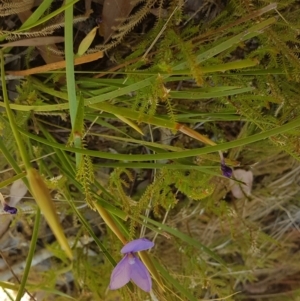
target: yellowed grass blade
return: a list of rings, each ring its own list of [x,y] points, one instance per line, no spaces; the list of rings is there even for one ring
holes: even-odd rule
[[[51,229],[62,248],[66,253],[68,257],[72,260],[73,256],[72,251],[69,245],[58,217],[54,204],[52,200],[48,189],[42,178],[38,172],[38,171],[33,168],[27,169],[27,176],[30,186],[32,194],[45,217],[46,220]]]

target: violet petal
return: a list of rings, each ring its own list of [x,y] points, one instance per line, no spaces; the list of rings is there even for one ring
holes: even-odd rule
[[[221,169],[223,176],[230,178],[232,176],[232,172],[233,172],[232,168],[231,168],[224,163],[221,163]]]
[[[127,255],[125,255],[121,261],[117,264],[113,271],[111,275],[110,284],[109,286],[111,290],[113,290],[118,289],[127,284],[130,280],[130,272],[131,266],[129,262],[129,256]]]
[[[134,257],[134,262],[135,263],[131,264],[130,271],[130,277],[135,284],[143,290],[149,293],[152,287],[152,283],[150,275],[147,269],[143,263],[142,263],[138,257],[133,255]]]
[[[121,249],[121,253],[125,254],[126,253],[136,252],[149,249],[153,247],[154,245],[154,243],[149,240],[145,238],[141,238],[132,241],[128,243]]]
[[[10,205],[5,204],[3,210],[8,213],[12,214],[16,214],[17,212],[17,208],[9,206]]]

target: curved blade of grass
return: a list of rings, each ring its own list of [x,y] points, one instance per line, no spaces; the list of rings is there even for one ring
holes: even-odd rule
[[[22,173],[22,169],[21,169],[12,155],[6,147],[6,146],[3,141],[1,137],[0,138],[0,149],[2,153],[7,161],[12,167],[16,173],[20,174]],[[28,183],[26,179],[23,179],[26,181],[23,183],[27,183],[28,186]]]
[[[54,162],[57,166],[57,167],[61,172],[61,173],[66,175],[66,176],[78,190],[81,190],[82,186],[75,180],[75,170],[70,159],[65,152],[56,148],[53,149],[56,153],[58,158],[58,162]],[[100,205],[104,207],[107,211],[116,216],[124,220],[126,220],[127,216],[124,212],[114,206],[97,195],[95,194],[94,196],[97,201],[99,201]],[[50,141],[55,141],[53,137],[44,129],[43,125],[39,124],[39,128],[43,133],[49,142]],[[114,197],[109,194],[98,182],[93,183],[95,184],[96,188],[102,190],[105,195],[109,198],[114,200]]]
[[[43,180],[37,171],[31,167],[31,165],[28,154],[24,143],[23,138],[20,134],[16,123],[15,118],[10,108],[9,103],[6,86],[5,79],[3,52],[1,50],[0,54],[1,58],[1,77],[2,83],[3,95],[6,111],[10,126],[12,130],[14,138],[19,149],[20,154],[26,169],[28,182],[24,183],[29,186],[31,194],[34,196],[35,200],[43,212],[47,221],[58,241],[65,250],[69,258],[72,259],[73,255],[61,226],[53,203],[48,189]],[[16,167],[16,171],[19,173],[21,172],[19,167]],[[15,167],[15,163],[11,166]],[[10,156],[7,157],[10,159]]]
[[[219,72],[223,72],[227,71],[232,70],[247,68],[255,66],[260,62],[255,59],[243,59],[245,60],[240,60],[227,63],[219,64],[208,66],[201,66],[201,73],[205,74]],[[192,76],[186,77],[174,77],[174,75],[191,75],[190,69],[184,69],[186,70],[174,71],[167,73],[163,71],[159,74],[168,76],[172,75],[172,78],[165,80],[168,81],[185,80],[193,78]],[[137,71],[121,72],[123,71],[113,72],[102,72],[108,74],[115,74],[122,75],[120,74],[129,75],[136,75],[153,76],[157,76],[157,72],[152,72],[141,70],[135,70]],[[114,86],[124,87],[123,80],[111,79],[94,78],[92,79],[88,79],[92,81],[90,82],[96,83],[98,79],[100,84],[110,84]],[[82,83],[86,82],[86,85],[90,85],[88,81],[84,81],[84,79],[80,79],[77,83]],[[86,73],[101,73],[101,71],[86,71]],[[79,71],[77,73],[85,73]]]
[[[142,162],[134,163],[130,162],[126,163],[120,162],[110,162],[108,163],[103,163],[99,164],[99,166],[104,167],[116,167],[127,168],[154,169],[167,168],[165,169],[188,170],[197,170],[205,172],[206,170],[215,169],[218,167],[214,166],[203,166],[193,165],[179,164],[173,163],[169,164],[161,163],[146,163]]]
[[[202,244],[198,241],[183,233],[179,231],[164,224],[158,222],[146,217],[141,215],[141,218],[163,230],[168,233],[178,238],[182,241],[186,242],[186,243],[199,249],[221,264],[225,266],[226,266],[226,264],[222,258],[214,252],[207,247]]]
[[[161,274],[166,281],[172,284],[175,290],[176,289],[178,291],[190,301],[197,301],[199,300],[192,295],[191,295],[189,291],[184,288],[176,279],[172,277],[156,259],[153,259],[153,263],[155,267]]]
[[[66,5],[71,5],[65,9],[65,28],[64,32],[65,36],[65,50],[66,70],[66,74],[67,90],[69,105],[69,110],[71,121],[73,137],[74,146],[81,149],[82,143],[82,137],[79,132],[79,136],[74,132],[79,128],[83,128],[83,122],[84,118],[83,116],[84,108],[83,99],[81,95],[77,100],[74,70],[73,33],[73,7],[74,1],[70,0],[65,0]],[[82,159],[82,155],[76,152],[76,167],[78,168]],[[81,118],[77,118],[80,116]]]
[[[54,143],[42,138],[32,134],[20,128],[19,127],[19,131],[28,137],[32,139],[47,145],[63,150],[73,152],[77,152],[91,156],[96,157],[115,160],[130,161],[148,161],[152,160],[173,159],[190,157],[200,155],[208,154],[214,152],[222,151],[233,148],[245,145],[265,139],[270,137],[276,135],[286,132],[295,128],[300,127],[300,116],[292,121],[289,122],[283,125],[270,130],[255,134],[245,138],[239,139],[233,141],[220,144],[214,146],[210,146],[196,149],[177,152],[147,155],[115,154],[97,151],[67,147],[64,145],[58,143]]]
[[[125,87],[117,89],[111,92],[98,96],[87,99],[84,101],[84,105],[87,106],[96,103],[101,102],[115,98],[119,96],[125,95],[143,88],[148,86],[152,84],[152,83],[155,78],[149,78],[151,79],[146,79]],[[36,105],[30,106],[24,105],[10,104],[11,109],[25,111],[44,111],[42,112],[49,111],[56,111],[69,109],[69,103],[61,103],[63,104],[47,105]],[[31,78],[34,87],[39,90],[50,95],[58,97],[65,100],[68,100],[68,94],[63,92],[57,91],[53,89],[49,88],[36,79],[35,78]],[[0,106],[4,107],[4,103],[0,101]],[[115,113],[118,114],[118,112]]]
[[[115,90],[115,88],[113,87],[104,87],[99,89],[99,86],[98,89],[87,88],[84,90],[82,89],[81,91],[82,95],[86,98],[91,97],[93,97],[100,94],[104,94]]]
[[[30,30],[32,28],[42,24],[46,22],[64,11],[72,6],[80,0],[72,0],[74,1],[70,1],[65,5],[63,6],[51,13],[46,15],[46,16],[37,21],[33,22],[30,24],[26,26],[22,26],[19,30],[14,31],[14,33],[16,33]]]
[[[119,239],[124,245],[127,243],[127,240],[123,234],[119,229],[119,228],[116,224],[112,218],[108,213],[101,205],[96,202],[95,201],[94,205],[99,214],[102,218],[105,223],[111,230]]]
[[[26,261],[26,263],[24,271],[20,285],[15,301],[19,301],[22,299],[24,292],[25,287],[28,277],[31,265],[35,250],[37,242],[39,229],[40,224],[41,212],[39,208],[38,208],[36,213],[35,216],[35,221],[32,235],[29,249]]]
[[[24,173],[20,173],[4,181],[0,182],[0,188],[6,187],[7,186],[13,183],[13,182],[26,176],[26,174]]]
[[[148,86],[155,80],[155,76],[150,78],[146,79],[122,88],[118,88],[113,91],[93,97],[84,100],[84,105],[101,110],[101,106],[108,105],[107,103],[103,104],[102,102],[124,95],[131,93],[132,91],[136,91]],[[64,110],[69,108],[69,103],[59,103],[61,104],[49,105],[33,105],[29,106],[25,105],[13,104],[10,105],[12,109],[24,111],[38,111],[42,112],[49,111],[55,111]],[[53,89],[46,86],[40,82],[36,79],[32,78],[33,86],[37,89],[43,92],[48,94],[65,100],[69,100],[68,94],[60,91],[56,91]],[[245,91],[246,92],[250,91],[254,88],[242,88],[245,89],[250,89]],[[232,95],[237,94],[233,91],[229,94],[224,95]],[[73,99],[73,101],[79,101],[79,97]],[[237,90],[236,88],[236,93],[244,93]],[[213,96],[206,95],[206,98],[213,97]],[[4,106],[2,102],[0,102],[0,106]],[[119,114],[116,110],[113,114]],[[176,93],[174,90],[172,93]],[[123,107],[118,109],[124,109]]]
[[[35,22],[37,22],[42,16],[46,10],[50,7],[53,0],[43,0],[40,4],[35,10],[29,17],[22,25],[20,28],[20,29],[32,26],[34,27]]]
[[[263,21],[258,24],[251,27],[247,29],[243,32],[235,36],[204,52],[198,55],[196,59],[197,63],[199,63],[203,62],[224,51],[230,48],[234,45],[237,45],[244,41],[254,37],[262,33],[266,28],[275,23],[277,19],[273,17]],[[187,69],[188,67],[188,63],[184,62],[180,64],[173,68],[174,70]]]
[[[19,285],[11,283],[11,282],[0,281],[0,287],[6,289],[15,290],[16,292],[19,288]]]
[[[105,200],[98,195],[94,193],[94,197],[97,202],[110,213],[115,216],[119,217],[120,219],[125,220],[127,219],[127,214],[110,203],[109,201]],[[65,174],[70,181],[78,190],[82,190],[82,186],[75,180],[74,175],[75,174],[70,174],[68,170],[61,168],[61,166],[57,165],[58,168],[60,168],[62,173]],[[95,185],[97,189],[102,190],[105,195],[109,198],[115,201],[113,196],[111,196],[97,181],[93,184]]]
[[[198,63],[206,60],[228,49],[234,45],[253,37],[259,34],[266,28],[277,21],[275,18],[271,18],[262,22],[257,25],[253,26],[246,31],[218,45],[199,55],[198,55],[197,59]],[[95,104],[123,95],[136,91],[143,88],[148,86],[155,80],[156,76],[153,76],[138,82],[105,94],[93,97],[85,100],[85,105]],[[31,109],[27,108],[24,110],[36,110],[41,109],[45,111],[67,109],[69,104],[60,104],[58,105],[52,105],[41,108],[41,106],[31,106]],[[174,67],[174,70],[178,70],[183,69],[188,67],[186,62],[185,62]],[[39,88],[42,89],[42,85],[38,83]],[[21,108],[19,105],[19,109]],[[27,106],[23,106],[23,108]]]
[[[65,235],[62,227],[59,220],[54,204],[50,195],[49,190],[39,173],[33,168],[28,168],[27,171],[27,178],[30,185],[32,195],[33,195],[39,207],[42,211],[44,215],[46,220],[54,234],[59,243],[66,253],[68,257],[72,260],[73,259],[73,255],[67,239]]]
[[[33,289],[33,291],[37,291],[37,292],[41,291],[46,292],[50,294],[57,295],[62,297],[66,300],[67,299],[75,300],[76,301],[76,299],[58,290],[50,288],[42,287],[41,288]]]
[[[64,193],[64,197],[68,202],[68,203],[84,227],[94,240],[95,242],[103,253],[113,266],[117,265],[116,264],[116,262],[105,247],[97,237],[92,229],[89,224],[82,215],[71,200],[70,195],[69,197],[68,192],[66,192]]]
[[[244,88],[237,89],[222,91],[212,91],[215,89],[211,89],[211,92],[181,91],[170,91],[169,94],[171,98],[176,99],[183,99],[187,100],[188,99],[193,100],[202,99],[215,98],[227,96],[236,95],[243,93],[250,92],[254,90],[256,88],[250,87],[246,87]]]
[[[41,291],[46,292],[50,294],[53,294],[61,296],[68,299],[75,300],[74,298],[60,291],[53,289],[45,287],[39,287],[41,286],[35,287],[35,286],[31,284],[27,284],[28,289],[33,292],[39,292]],[[3,289],[8,289],[16,291],[20,290],[19,289],[20,285],[11,283],[9,282],[0,281],[0,287],[5,288]]]
[[[115,114],[116,117],[125,123],[136,131],[141,135],[143,136],[144,134],[142,130],[133,122],[125,117],[117,114],[116,116]]]
[[[92,136],[95,136],[99,137],[104,138],[107,140],[116,141],[122,143],[127,143],[139,145],[142,145],[146,147],[148,146],[150,147],[154,147],[158,149],[161,149],[173,151],[181,151],[184,149],[182,148],[170,145],[156,143],[154,142],[150,142],[142,140],[137,139],[120,137],[116,136],[113,136],[102,134],[95,133],[93,132],[88,133]],[[118,128],[113,127],[112,128],[116,130]],[[122,132],[122,134],[126,134],[124,133]]]
[[[87,113],[84,119],[104,127],[108,129],[111,129],[115,131],[120,133],[125,136],[130,137],[126,132],[108,122],[104,120],[107,116],[102,115],[103,119],[97,117],[99,117],[99,114],[91,114]],[[107,118],[113,118],[113,115],[112,115]]]
[[[4,60],[4,56],[2,51],[0,51],[1,63],[1,80],[3,93],[4,105],[6,112],[10,128],[11,128],[13,136],[18,147],[20,155],[22,159],[26,169],[30,167],[30,161],[28,155],[28,153],[25,147],[23,139],[19,133],[17,127],[16,120],[15,122],[15,117],[10,107],[10,102],[8,98],[8,96],[5,78]]]
[[[75,177],[76,170],[74,166],[71,162],[70,159],[65,152],[59,149],[55,148],[52,150],[54,150],[56,154],[59,159],[60,165],[59,167],[69,171],[68,172],[71,177],[71,178]],[[38,125],[40,131],[41,131],[48,141],[51,141],[55,143],[55,139],[53,137],[44,127],[40,122]]]

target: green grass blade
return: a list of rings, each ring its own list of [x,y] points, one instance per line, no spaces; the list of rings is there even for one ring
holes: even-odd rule
[[[72,0],[74,1],[69,1],[69,3],[63,6],[51,13],[42,18],[34,23],[31,24],[25,27],[25,26],[20,28],[19,30],[15,31],[15,33],[26,31],[28,31],[32,28],[42,24],[48,21],[59,14],[63,12],[67,9],[72,6],[80,0]]]
[[[210,92],[182,91],[171,91],[169,94],[171,98],[176,99],[186,99],[193,100],[202,99],[215,98],[227,96],[237,95],[239,94],[253,91],[256,88],[250,87],[245,87],[247,88],[232,89],[234,90],[219,91],[220,88],[217,88],[215,92],[214,89],[210,89]]]
[[[260,23],[249,28],[243,32],[233,37],[206,51],[202,53],[197,56],[197,63],[200,63],[205,61],[230,48],[234,45],[238,45],[239,44],[243,41],[245,41],[258,35],[262,33],[268,27],[276,22],[276,18],[270,18]],[[188,64],[185,62],[177,65],[173,69],[175,70],[186,69],[188,68]]]
[[[179,292],[184,296],[190,301],[198,301],[198,299],[196,298],[187,290],[174,278],[173,278],[155,258],[152,258],[154,266],[160,273],[165,280],[172,284],[173,288]]]
[[[88,155],[92,157],[97,157],[107,159],[127,161],[148,161],[153,160],[172,159],[185,158],[194,156],[207,154],[215,152],[222,151],[233,148],[245,145],[265,139],[275,135],[281,134],[293,129],[300,127],[300,117],[296,118],[296,119],[276,128],[252,135],[248,137],[212,146],[205,147],[191,150],[187,150],[179,152],[172,152],[167,153],[146,155],[144,154],[140,155],[122,154],[115,154],[97,151],[67,147],[64,145],[57,143],[50,142],[45,139],[32,134],[20,128],[19,127],[19,131],[28,137],[32,139],[47,145],[66,151],[77,152]]]
[[[168,233],[176,237],[190,245],[195,247],[202,251],[215,260],[221,264],[225,266],[226,266],[226,264],[223,259],[214,252],[212,251],[207,247],[202,244],[198,241],[183,233],[177,230],[166,225],[153,220],[144,216],[141,216],[142,219],[145,220],[149,223],[154,225]]]
[[[41,17],[44,13],[51,5],[53,1],[54,0],[45,0],[40,3],[40,4],[31,15],[22,25],[20,28],[20,29],[32,26],[35,26],[35,24]]]
[[[74,63],[73,40],[73,1],[69,0],[66,0],[66,5],[70,5],[65,11],[65,48],[66,68],[66,72],[67,90],[69,105],[69,109],[71,121],[73,136],[73,140],[75,147],[80,148],[82,144],[81,137],[74,132],[77,128],[78,124],[81,120],[77,120],[76,116],[84,113],[80,111],[82,108],[78,104],[81,102],[80,97],[77,100],[75,79],[74,70]],[[81,162],[82,155],[76,152],[76,167],[80,166],[80,160]]]
[[[32,235],[29,249],[26,261],[26,263],[24,271],[20,285],[15,301],[19,301],[23,298],[24,291],[29,274],[30,269],[35,250],[37,242],[39,229],[40,224],[41,212],[39,208],[36,210],[35,221]]]

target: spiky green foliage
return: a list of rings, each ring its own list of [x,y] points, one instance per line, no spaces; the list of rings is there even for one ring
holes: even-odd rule
[[[126,169],[117,168],[111,173],[110,177],[109,188],[110,191],[122,205],[124,207],[122,208],[126,213],[130,213],[131,207],[134,206],[134,202],[130,197],[128,194],[128,190],[130,187],[130,185],[133,181],[133,176],[132,172]]]
[[[163,7],[163,1],[157,1],[158,19],[153,29],[140,38],[128,35],[129,25],[137,23],[142,15],[140,11],[133,15],[119,32],[129,37],[123,47],[131,47],[132,53],[125,58],[121,50],[115,57],[122,67],[116,75],[98,79],[84,74],[76,78],[76,87],[81,91],[78,138],[82,139],[84,130],[89,128],[85,141],[85,148],[64,146],[72,130],[66,120],[44,120],[34,110],[47,108],[46,114],[66,114],[69,108],[68,97],[64,83],[52,81],[56,76],[44,74],[21,85],[18,103],[12,103],[12,109],[34,111],[28,117],[35,116],[41,129],[40,137],[20,128],[21,133],[33,138],[30,142],[37,151],[29,153],[32,160],[51,153],[51,163],[38,163],[46,178],[63,174],[62,181],[49,186],[60,198],[56,205],[70,235],[70,242],[77,254],[73,267],[67,265],[65,253],[54,245],[49,248],[61,261],[50,263],[59,275],[72,275],[73,296],[85,300],[123,297],[125,301],[146,299],[142,293],[125,288],[106,297],[106,290],[112,268],[111,263],[120,259],[119,251],[122,245],[95,212],[84,211],[83,196],[91,208],[96,200],[109,214],[127,240],[135,238],[141,233],[155,240],[155,247],[151,253],[166,286],[164,294],[153,280],[153,294],[160,300],[240,299],[253,297],[263,278],[268,285],[268,290],[278,284],[290,284],[288,293],[294,293],[296,286],[291,279],[299,274],[299,252],[295,252],[298,239],[298,209],[299,190],[298,179],[299,163],[284,154],[283,150],[299,160],[299,141],[297,125],[283,134],[280,129],[299,116],[298,96],[299,66],[297,37],[294,30],[298,26],[297,9],[291,13],[285,3],[278,3],[278,10],[288,23],[283,20],[274,9],[262,14],[256,13],[266,5],[265,1],[236,1],[230,1],[224,11],[210,23],[194,24],[192,19],[183,26],[177,22],[186,18],[179,1],[171,1],[168,8]],[[244,138],[244,145],[231,144],[231,150],[224,147],[231,165],[241,160],[241,168],[253,170],[256,180],[251,196],[237,200],[229,192],[231,183],[220,175],[218,154],[209,154],[196,160],[189,158],[208,148],[199,148],[199,142],[182,134],[161,141],[156,126],[175,132],[179,127],[175,120],[182,122],[221,145],[227,140]],[[232,87],[256,87],[252,92],[244,94],[194,99],[192,94],[228,91]],[[215,71],[209,67],[223,66],[228,62],[237,62],[244,58],[256,59],[260,63],[252,68]],[[276,24],[259,32],[253,32],[254,38],[244,40],[253,24],[262,24],[270,15],[277,16]],[[138,123],[145,136],[143,137],[116,117],[123,113],[130,120]],[[263,141],[249,142],[253,134],[266,132],[271,129],[279,129]],[[51,270],[44,276],[53,290],[56,284],[54,274]],[[84,152],[75,173],[74,152]],[[91,241],[84,247],[78,243],[81,237],[88,237]],[[164,12],[170,13],[175,12],[167,24]],[[8,125],[4,113],[1,120],[3,129]],[[73,214],[72,218],[63,218],[64,211]],[[145,1],[140,3],[143,10],[151,1]],[[98,157],[97,166],[91,159],[92,155]],[[264,299],[269,300],[268,291],[263,291]],[[170,161],[159,161],[161,154]],[[12,152],[15,156],[18,151],[13,144]],[[240,33],[237,43],[231,40]],[[178,89],[182,98],[175,97]],[[177,153],[186,158],[178,160]],[[37,278],[40,272],[33,270]],[[94,171],[98,178],[94,182]],[[147,136],[149,127],[152,135]],[[238,292],[242,295],[229,296]],[[296,1],[286,1],[290,5]],[[90,146],[97,151],[89,151]],[[149,53],[143,57],[149,47]],[[230,130],[237,131],[231,135]]]
[[[230,49],[230,52],[224,52],[222,56],[224,61],[230,55],[239,56],[239,52],[242,52],[243,57],[257,58],[261,63],[262,69],[247,74],[247,72],[235,72],[225,79],[220,76],[211,76],[213,82],[218,83],[222,82],[228,84],[239,85],[243,85],[250,82],[256,88],[251,95],[244,94],[237,98],[230,99],[226,98],[222,100],[226,104],[230,103],[240,114],[258,126],[261,130],[265,130],[269,129],[275,125],[279,125],[299,114],[299,106],[296,105],[298,96],[297,88],[299,80],[300,68],[300,63],[298,49],[299,38],[295,29],[300,21],[293,16],[297,12],[289,14],[286,8],[290,5],[295,5],[295,1],[289,1],[289,3],[278,3],[278,11],[280,12],[277,23],[256,38],[239,45],[240,50]],[[226,11],[213,21],[212,25],[218,31],[217,26],[219,26],[221,18],[226,18],[230,22],[234,22],[237,15],[246,15],[262,8],[265,2],[261,1],[230,1]],[[298,159],[299,157],[299,150],[295,140],[297,139],[294,135],[290,134],[286,136],[272,140],[275,144],[287,151]],[[221,32],[221,41],[225,35]],[[230,28],[233,32],[237,28]],[[263,102],[264,109],[261,108]]]
[[[93,204],[94,200],[94,198],[92,192],[92,186],[94,182],[94,171],[92,161],[90,157],[84,155],[81,160],[76,175],[76,180],[82,185],[82,189],[84,193],[86,203],[91,207],[89,208],[94,208]]]

